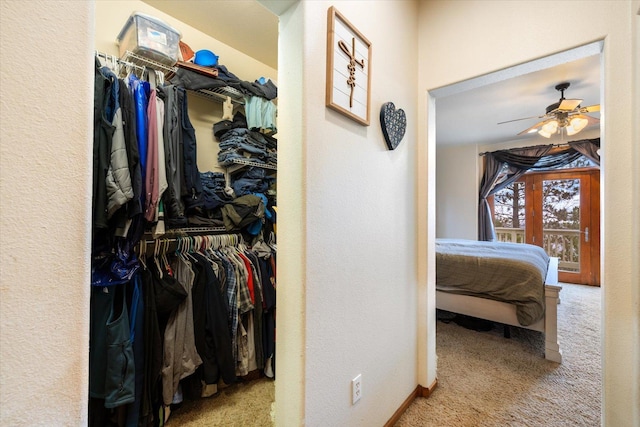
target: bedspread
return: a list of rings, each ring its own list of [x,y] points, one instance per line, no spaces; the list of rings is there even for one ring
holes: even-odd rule
[[[515,304],[518,322],[524,326],[531,325],[544,316],[544,283],[550,258],[543,249],[537,246],[526,244],[449,239],[436,239],[436,290],[487,298]]]

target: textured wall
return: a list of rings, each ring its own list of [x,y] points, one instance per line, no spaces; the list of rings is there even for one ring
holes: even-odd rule
[[[30,425],[81,425],[86,423],[89,297],[89,242],[91,167],[92,66],[91,57],[93,26],[92,2],[8,1],[0,2],[1,89],[0,188],[1,202],[0,227],[0,374],[0,424],[10,426]]]
[[[295,426],[304,424],[305,368],[305,340],[304,329],[306,321],[305,291],[306,287],[306,243],[305,239],[306,219],[305,201],[306,195],[304,173],[305,166],[304,129],[305,129],[302,91],[304,86],[303,71],[303,47],[302,38],[304,23],[302,18],[304,9],[303,3],[297,3],[279,17],[279,34],[278,59],[279,75],[278,124],[279,128],[278,167],[278,252],[277,264],[278,286],[277,300],[278,332],[276,355],[277,364],[288,368],[278,370],[276,386],[276,404],[275,413],[277,426]]]
[[[425,220],[416,218],[416,134],[419,121],[417,114],[417,3],[396,1],[357,2],[302,1],[303,37],[303,138],[304,168],[300,178],[304,184],[306,288],[305,303],[305,423],[311,426],[357,426],[380,425],[387,421],[417,385],[418,310],[417,245],[416,223]],[[326,11],[333,4],[372,44],[371,77],[371,125],[365,127],[325,107]],[[394,152],[387,149],[381,132],[379,114],[381,105],[388,100],[406,111],[407,131],[399,147]],[[363,398],[351,406],[351,379],[362,373]]]

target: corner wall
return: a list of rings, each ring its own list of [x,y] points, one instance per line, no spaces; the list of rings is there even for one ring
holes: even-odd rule
[[[550,14],[535,1],[504,2],[500,1],[424,1],[420,8],[420,89],[424,92],[560,52],[598,40],[604,40],[602,130],[602,197],[603,263],[602,270],[604,323],[603,328],[603,425],[630,426],[640,424],[639,368],[640,364],[640,297],[637,288],[639,281],[637,266],[640,216],[638,198],[638,127],[632,123],[637,122],[637,102],[633,96],[638,93],[638,1],[591,1],[588,8],[576,8],[573,1],[554,1],[554,13]],[[426,125],[434,110],[424,108],[420,111]],[[429,258],[432,267],[435,254],[430,251]],[[456,53],[450,54],[453,45]]]
[[[303,15],[304,7],[302,2],[298,2],[279,16],[279,44],[278,48],[279,80],[279,107],[278,124],[279,128],[278,167],[278,255],[277,259],[278,289],[277,295],[278,341],[276,348],[276,363],[287,368],[278,370],[275,392],[275,418],[277,427],[305,425],[305,386],[307,379],[305,375],[305,345],[307,266],[306,237],[306,181],[304,177],[307,163],[304,135],[306,129],[303,91],[304,87],[304,58],[302,36],[304,29]]]

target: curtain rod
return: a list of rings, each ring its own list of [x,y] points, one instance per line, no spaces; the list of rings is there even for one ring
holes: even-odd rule
[[[505,151],[519,149],[527,149],[536,148],[541,146],[545,146],[548,144],[543,144],[535,146],[521,147],[513,148],[502,150],[494,150],[497,151]],[[563,143],[561,144],[551,144],[552,148],[567,147],[571,145],[568,143]],[[492,151],[485,151],[487,152],[482,152],[477,155],[481,156],[485,156],[484,155],[492,153]]]

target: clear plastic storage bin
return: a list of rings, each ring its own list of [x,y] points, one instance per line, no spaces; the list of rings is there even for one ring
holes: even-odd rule
[[[122,58],[127,50],[137,55],[154,60],[163,64],[172,65],[178,60],[179,44],[181,36],[180,32],[174,29],[167,24],[160,20],[151,16],[134,11],[130,17],[118,36],[117,41],[119,48],[119,55]]]

